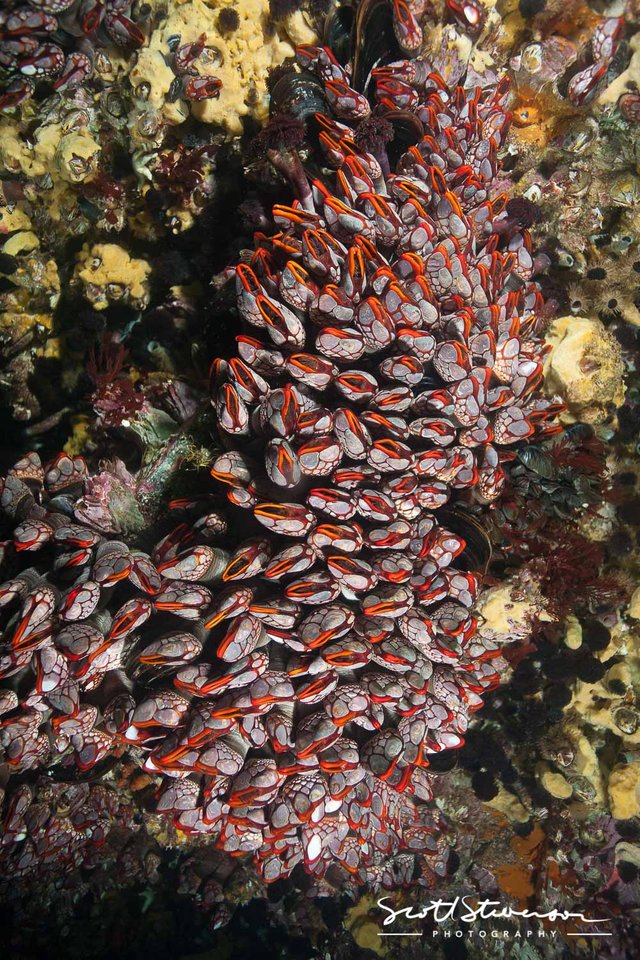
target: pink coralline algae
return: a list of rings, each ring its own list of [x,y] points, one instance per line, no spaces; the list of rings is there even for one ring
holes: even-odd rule
[[[430,755],[462,744],[470,717],[507,668],[499,646],[482,636],[472,610],[490,548],[474,517],[499,497],[515,446],[553,433],[557,406],[541,396],[543,305],[522,210],[504,196],[497,154],[507,135],[509,87],[505,79],[448,86],[425,60],[401,61],[375,68],[370,82],[358,54],[350,72],[325,48],[302,47],[297,56],[305,72],[284,77],[284,88],[326,103],[323,111],[307,121],[275,115],[258,146],[297,191],[293,204],[273,207],[273,231],[257,234],[255,252],[227,275],[236,283],[238,312],[247,330],[237,337],[237,356],[213,363],[212,386],[220,445],[211,469],[216,485],[211,495],[172,502],[186,518],[146,553],[143,524],[128,539],[109,511],[112,488],[137,491],[133,478],[91,482],[82,463],[63,456],[44,470],[32,455],[6,477],[1,506],[13,530],[5,547],[12,576],[0,589],[5,621],[1,675],[6,697],[0,735],[6,761],[14,772],[55,765],[86,773],[123,747],[160,781],[157,805],[187,834],[208,836],[230,855],[250,854],[267,882],[286,876],[300,863],[317,883],[398,885],[419,870],[424,882],[446,870],[446,842],[428,803],[433,794]],[[300,148],[313,140],[312,122],[320,145],[313,161]]]

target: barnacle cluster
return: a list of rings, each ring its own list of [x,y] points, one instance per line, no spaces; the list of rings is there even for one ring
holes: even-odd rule
[[[0,118],[0,160],[10,176],[2,182],[2,389],[21,420],[58,410],[21,437],[22,457],[0,479],[0,899],[35,927],[32,902],[72,899],[139,883],[144,912],[165,885],[196,900],[212,929],[227,921],[235,905],[260,896],[265,910],[290,932],[323,923],[310,895],[420,884],[559,907],[606,887],[632,905],[637,768],[637,592],[624,609],[636,573],[637,474],[633,459],[638,395],[630,333],[636,252],[636,41],[626,44],[624,17],[598,14],[579,1],[496,5],[365,0],[331,10],[316,41],[328,4],[273,0],[106,3],[24,0],[3,11],[0,62],[9,80]],[[359,945],[381,950],[366,894],[346,924]],[[63,453],[53,435],[81,392],[84,398]],[[54,354],[65,373],[42,377]],[[236,223],[218,222],[243,199]],[[297,907],[285,921],[285,888]]]
[[[198,105],[196,116],[204,122],[222,125],[239,134],[245,115],[259,116],[265,112],[267,68],[292,54],[291,42],[309,41],[314,35],[310,17],[299,10],[291,10],[274,25],[267,0],[246,0],[238,10],[223,3],[142,3],[126,0],[13,0],[4,8],[0,22],[0,66],[4,78],[0,112],[11,112],[31,100],[52,93],[65,97],[94,88],[104,90],[107,101],[125,95],[130,104],[129,126],[134,146],[141,142],[161,144],[165,125],[181,124],[189,115],[191,105]],[[213,107],[210,102],[222,96],[220,105]]]
[[[563,312],[579,317],[600,318],[610,324],[612,320],[622,320],[625,324],[638,324],[637,208],[638,200],[637,167],[640,129],[634,109],[638,68],[638,10],[629,3],[624,16],[606,21],[613,60],[600,74],[586,102],[563,101],[558,89],[558,56],[570,63],[569,72],[578,68],[578,47],[559,33],[530,45],[513,62],[516,88],[529,89],[533,83],[535,98],[546,90],[545,108],[540,119],[515,125],[520,148],[528,154],[529,164],[518,179],[518,191],[538,205],[547,239],[543,249],[550,258],[554,295],[559,296]],[[556,201],[560,194],[566,198],[562,219],[558,217]]]
[[[373,70],[371,99],[363,93],[371,66],[362,33],[376,29],[407,53],[415,53],[420,36],[416,19],[394,20],[386,4],[363,3],[356,19],[354,61],[344,68],[328,48],[299,46],[300,71],[287,73],[274,88],[274,100],[292,111],[274,116],[256,146],[295,189],[294,203],[273,207],[273,227],[259,235],[255,252],[233,271],[239,316],[249,329],[237,338],[237,356],[216,361],[211,373],[220,449],[210,469],[218,487],[211,495],[174,501],[187,519],[152,544],[144,483],[116,463],[92,478],[81,460],[62,455],[44,469],[33,453],[15,466],[5,479],[1,505],[11,528],[10,555],[25,561],[1,590],[8,618],[3,676],[23,678],[24,689],[7,688],[2,735],[8,766],[18,771],[55,765],[87,772],[127,744],[146,771],[165,776],[157,804],[184,832],[209,835],[228,853],[250,853],[268,882],[287,875],[300,862],[321,887],[327,874],[388,885],[410,878],[417,853],[425,878],[445,870],[445,846],[426,802],[432,798],[429,756],[462,743],[470,716],[507,667],[499,643],[479,631],[472,609],[491,547],[467,507],[481,508],[499,498],[513,445],[554,432],[558,405],[541,395],[544,320],[529,235],[501,190],[498,151],[508,131],[507,80],[448,84],[425,59],[399,60]],[[317,158],[306,168],[299,154],[309,103],[321,103]],[[90,263],[78,277],[91,284]]]
[[[3,847],[9,852],[18,842],[20,854],[14,858],[10,872],[2,877],[2,894],[7,895],[7,885],[16,880],[37,875],[42,878],[68,873],[81,866],[91,869],[101,858],[101,849],[110,830],[114,825],[135,832],[134,809],[113,790],[99,784],[52,783],[43,778],[34,788],[24,784],[15,789],[3,805]]]
[[[36,84],[42,81],[51,84],[53,91],[66,92],[75,90],[92,77],[100,48],[107,44],[133,49],[144,44],[145,34],[132,15],[132,0],[110,0],[106,3],[88,0],[79,3],[74,0],[11,0],[3,9],[0,24],[2,40],[2,69],[8,75],[5,89],[0,100],[0,109],[6,110],[20,105],[36,93]],[[50,39],[54,32],[59,42]]]
[[[142,143],[157,134],[150,129],[183,123],[190,114],[203,123],[221,125],[234,135],[240,134],[246,118],[251,116],[264,121],[268,112],[267,76],[269,68],[293,55],[292,42],[307,42],[314,38],[314,32],[301,11],[290,13],[276,25],[270,20],[268,0],[247,0],[238,6],[195,0],[190,4],[170,3],[166,15],[151,33],[148,44],[139,52],[129,78],[133,92],[134,104],[130,119],[131,135]]]

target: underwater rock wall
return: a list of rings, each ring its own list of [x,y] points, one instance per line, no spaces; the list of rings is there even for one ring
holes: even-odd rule
[[[0,213],[0,388],[7,427],[3,443],[3,597],[24,605],[5,620],[0,665],[3,816],[3,913],[13,954],[31,957],[34,943],[81,956],[87,929],[96,932],[92,956],[211,953],[239,956],[257,948],[279,955],[420,955],[414,941],[381,944],[377,896],[389,891],[404,905],[416,894],[488,896],[522,907],[576,909],[613,918],[614,940],[603,942],[604,956],[632,957],[638,906],[638,439],[638,10],[573,3],[361,3],[370,18],[358,56],[418,63],[418,74],[389,71],[363,96],[346,64],[352,14],[343,10],[325,23],[328,4],[247,3],[111,4],[85,43],[85,4],[14,3],[2,13],[0,151],[3,203]],[[342,372],[341,405],[373,390],[375,336],[384,336],[385,320],[374,317],[363,339],[361,380],[295,338],[296,321],[314,332],[354,311],[358,260],[343,274],[341,260],[360,229],[365,274],[382,300],[390,233],[411,204],[428,236],[422,247],[403,250],[428,261],[434,246],[470,220],[479,243],[492,219],[496,247],[517,257],[506,278],[512,304],[527,282],[543,291],[535,308],[548,345],[542,385],[550,402],[562,401],[562,433],[505,444],[496,460],[470,462],[501,495],[475,498],[476,482],[454,484],[453,500],[484,525],[493,552],[470,622],[453,618],[430,651],[450,718],[421,739],[428,764],[396,750],[397,714],[401,649],[360,626],[322,667],[315,651],[311,678],[340,674],[336,695],[307,680],[310,716],[328,715],[324,730],[302,728],[294,759],[276,754],[285,785],[272,783],[274,763],[263,758],[264,732],[292,748],[290,703],[311,658],[290,625],[297,599],[271,610],[236,591],[229,602],[216,578],[252,564],[324,562],[330,541],[343,558],[316,587],[349,609],[376,554],[346,563],[364,521],[263,510],[265,531],[247,529],[250,512],[282,499],[296,469],[326,488],[321,459],[330,448],[303,450],[286,424],[266,452],[264,394],[282,389],[277,354],[283,350],[312,431],[321,426],[317,392]],[[495,144],[501,172],[489,192],[489,214],[458,212],[433,169],[402,168],[416,193],[387,185],[384,111],[397,111],[393,163],[413,143],[417,110],[455,195],[482,155],[453,157],[463,124],[495,96],[505,75],[511,79],[509,137]],[[228,694],[214,718],[201,709],[221,679],[210,632],[227,616],[226,602],[248,614],[242,633],[222,643],[243,652],[267,628],[272,648],[289,630],[293,650],[269,664],[270,716]],[[464,342],[465,277],[489,289],[452,245],[419,297],[441,349],[440,367],[422,355],[431,391],[451,389],[460,380],[437,323],[458,311],[446,338]],[[404,410],[391,408],[346,421],[337,449],[355,475],[362,443],[365,473],[403,454],[414,469]],[[43,51],[7,17],[58,17],[52,36],[68,58],[58,72],[29,73]],[[335,812],[356,781],[360,750],[378,778],[377,800],[360,789],[319,856],[313,822]],[[272,526],[320,521],[313,544],[272,561],[245,538],[276,540]],[[445,691],[447,658],[460,657],[460,634],[486,665],[483,683]],[[470,426],[440,397],[425,445],[431,458]],[[565,927],[562,947],[533,940],[526,957],[590,956],[591,940],[570,938]],[[248,741],[252,776],[240,782],[246,745],[207,737],[207,724],[229,734],[225,705]],[[293,873],[266,889],[249,862],[226,855],[254,849],[267,830],[266,880]],[[50,611],[43,616],[31,599],[52,556]],[[341,862],[347,905],[317,865],[328,858]],[[451,602],[432,579],[415,585],[421,604]],[[210,840],[220,804],[231,795],[220,851]],[[111,917],[125,917],[131,944],[109,943]],[[483,91],[472,108],[451,94],[458,82]],[[310,114],[330,114],[321,154]],[[447,460],[429,482],[447,488],[455,471]],[[400,538],[393,557],[400,575],[412,550]],[[58,583],[59,571],[84,565],[90,575]],[[384,587],[375,603],[400,603],[401,589]],[[385,688],[365,687],[356,680],[386,671]],[[312,50],[319,36],[336,51],[336,62]],[[53,615],[57,642],[37,649]],[[447,269],[455,276],[461,301],[448,300]],[[407,504],[385,520],[411,526]],[[331,226],[301,254],[302,235]],[[321,291],[325,310],[295,300]],[[189,717],[189,750],[173,735]],[[369,98],[381,123],[362,126]],[[313,742],[324,765],[312,785]],[[408,850],[392,854],[410,819]],[[216,355],[215,386],[209,400],[208,366]],[[484,945],[468,943],[465,956],[487,955]],[[413,672],[424,680],[433,666],[428,658]],[[469,584],[477,568],[466,564],[458,575]],[[68,627],[88,616],[88,636]],[[414,869],[411,846],[429,855]],[[331,726],[350,734],[334,747]],[[495,957],[520,947],[493,943]],[[490,346],[473,356],[494,365]],[[229,754],[201,757],[207,744]],[[117,593],[126,577],[137,594]],[[336,504],[353,499],[337,485]],[[453,955],[436,940],[433,956]],[[473,301],[474,323],[486,305]]]

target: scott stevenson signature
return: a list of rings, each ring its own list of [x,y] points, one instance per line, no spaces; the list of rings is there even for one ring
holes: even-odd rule
[[[599,924],[611,922],[607,919],[585,917],[581,912],[554,909],[547,911],[518,910],[508,906],[502,906],[499,901],[481,900],[474,906],[465,895],[450,901],[440,899],[431,901],[418,907],[411,906],[395,909],[385,903],[389,898],[385,897],[378,900],[377,904],[387,915],[383,922],[383,926],[391,926],[400,916],[410,920],[423,920],[431,914],[434,922],[439,924],[456,919],[468,924],[480,920],[520,918],[531,918],[544,919],[550,922],[573,920],[591,924]]]

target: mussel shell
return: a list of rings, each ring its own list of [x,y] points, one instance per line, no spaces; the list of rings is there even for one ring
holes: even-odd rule
[[[111,627],[113,619],[108,610],[104,609],[95,611],[89,618],[81,622],[94,627],[106,635],[109,631]]]
[[[323,82],[309,72],[303,71],[299,73],[290,72],[285,74],[277,80],[271,92],[270,105],[270,115],[285,113],[305,122],[317,112],[322,113],[327,113],[328,107],[324,92]]]
[[[490,562],[492,555],[492,546],[489,536],[476,516],[458,507],[442,507],[436,514],[439,524],[462,537],[466,543],[465,549],[456,560],[456,567],[469,572],[485,572]]]
[[[595,435],[594,429],[591,425],[584,423],[577,423],[566,426],[565,430],[568,440],[572,442],[580,442],[592,439]]]
[[[114,554],[121,554],[128,555],[130,551],[128,545],[123,542],[115,540],[110,540],[100,543],[98,546],[95,555],[97,559]]]
[[[404,58],[395,37],[393,26],[392,5],[386,0],[362,0],[358,7],[355,22],[355,35],[351,84],[354,89],[365,93],[370,79],[371,70],[377,66]]]
[[[71,765],[54,760],[50,768],[47,772],[48,777],[56,783],[67,782],[71,784],[89,783],[98,782],[119,763],[120,757],[109,753],[88,770],[83,772],[74,765]],[[60,760],[66,759],[67,755],[65,753]]]
[[[31,592],[33,590],[39,585],[43,583],[44,579],[43,575],[34,567],[30,567],[15,575],[15,578],[25,582],[27,592]]]
[[[342,4],[329,12],[325,20],[323,31],[323,44],[329,47],[339,63],[345,66],[351,58],[351,53],[354,36],[355,14],[354,7],[349,4]]]
[[[557,479],[557,472],[552,458],[546,451],[538,446],[532,444],[522,450],[518,454],[518,460],[530,471],[537,474],[544,479],[551,480]]]
[[[48,507],[51,512],[58,512],[75,519],[75,515],[74,511],[75,501],[71,499],[68,495],[60,494],[49,499]]]
[[[384,114],[384,118],[391,123],[394,130],[394,138],[387,146],[387,152],[391,169],[395,168],[401,156],[412,146],[420,141],[424,135],[424,127],[413,112],[397,110],[390,110]]]

